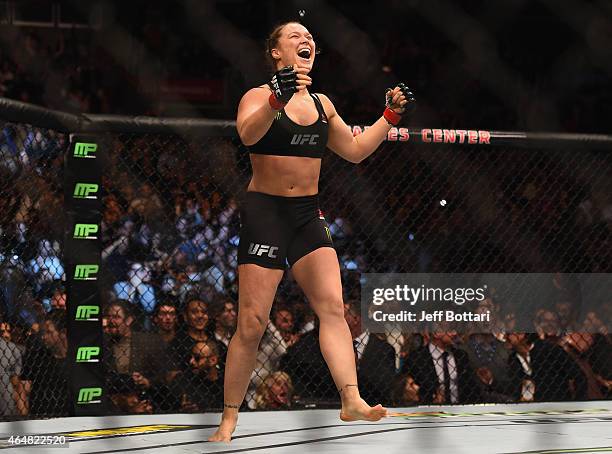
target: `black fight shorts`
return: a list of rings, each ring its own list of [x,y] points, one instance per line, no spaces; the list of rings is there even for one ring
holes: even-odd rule
[[[240,211],[241,228],[238,255],[238,264],[252,263],[267,268],[286,270],[287,265],[292,266],[302,257],[321,247],[333,247],[330,230],[319,208],[318,195],[295,197],[287,197],[271,195],[257,192],[247,192]]]

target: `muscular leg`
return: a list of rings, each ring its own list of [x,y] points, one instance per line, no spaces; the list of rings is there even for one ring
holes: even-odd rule
[[[237,329],[229,344],[225,370],[224,385],[224,403],[235,407],[225,407],[219,429],[207,440],[229,442],[236,425],[238,417],[238,408],[243,402],[247,389],[250,377],[255,366],[257,350],[268,323],[270,311],[278,285],[283,275],[283,270],[268,269],[252,264],[239,265],[239,308]]]
[[[360,396],[357,385],[357,376],[351,334],[345,319],[339,266],[336,252],[331,248],[326,247],[317,249],[298,260],[292,268],[293,275],[298,283],[305,293],[320,321],[319,340],[322,354],[329,368],[337,388],[341,390],[342,408],[340,416],[343,421],[364,420],[376,421],[386,415],[386,409],[380,405],[371,408]]]

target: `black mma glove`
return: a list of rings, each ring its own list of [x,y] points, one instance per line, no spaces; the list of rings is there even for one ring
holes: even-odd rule
[[[400,88],[401,95],[405,99],[400,98],[394,103],[391,95],[392,89],[388,88],[386,92],[386,107],[383,115],[389,124],[396,126],[400,121],[404,113],[412,113],[416,108],[416,100],[413,93],[410,90],[404,83],[399,83],[396,87]],[[407,103],[401,104],[404,99]]]
[[[272,91],[272,93],[269,99],[270,104],[273,109],[278,110],[282,109],[290,100],[294,93],[298,91],[297,74],[292,66],[287,66],[275,72],[268,85]]]

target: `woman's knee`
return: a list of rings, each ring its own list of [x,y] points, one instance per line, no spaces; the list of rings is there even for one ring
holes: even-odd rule
[[[259,343],[267,327],[269,316],[253,311],[247,311],[239,315],[237,330],[237,334],[243,341],[251,343]]]
[[[341,297],[329,297],[320,300],[313,305],[316,313],[319,318],[321,322],[328,321],[337,321],[344,320],[344,305],[343,301]]]

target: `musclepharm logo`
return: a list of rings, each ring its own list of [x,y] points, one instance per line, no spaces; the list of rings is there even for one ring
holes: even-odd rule
[[[77,307],[75,319],[77,321],[98,321],[99,319],[93,316],[99,315],[100,310],[99,306],[87,305],[82,305]]]
[[[93,143],[86,143],[76,142],[74,150],[74,158],[85,158],[94,159],[96,158],[95,154],[97,150],[97,144]]]
[[[80,347],[77,351],[76,362],[79,363],[87,362],[91,363],[95,362],[99,362],[99,358],[95,358],[100,354],[100,347],[94,346],[88,347]]]
[[[76,280],[97,280],[97,276],[94,275],[98,274],[99,266],[94,264],[88,264],[86,265],[76,265],[75,269],[74,278]]]
[[[276,247],[267,245],[250,243],[249,249],[248,250],[248,254],[253,255],[261,256],[264,254],[271,258],[277,258],[276,251],[280,248]]]
[[[312,145],[316,145],[319,137],[319,134],[294,134],[292,138],[291,143],[293,145],[302,145],[307,144]]]
[[[325,228],[326,233],[329,240],[332,241],[331,233],[329,227],[327,226],[323,227]]]
[[[79,391],[77,403],[80,404],[94,404],[101,403],[101,399],[93,400],[98,397],[101,397],[102,393],[102,388],[96,387],[91,388],[81,388]]]
[[[87,183],[76,183],[73,195],[74,198],[81,199],[96,199],[98,198],[96,194],[99,188],[99,184]]]
[[[73,238],[76,239],[80,239],[91,240],[96,239],[99,237],[92,235],[98,232],[99,228],[97,224],[76,224],[74,229],[74,233]]]

